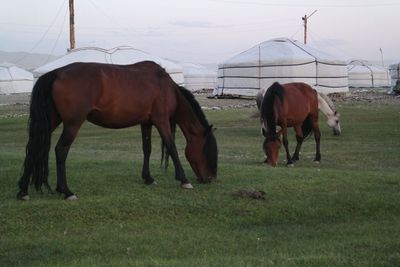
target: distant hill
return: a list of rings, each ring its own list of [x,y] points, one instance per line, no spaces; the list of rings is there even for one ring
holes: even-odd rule
[[[12,63],[20,67],[29,71],[31,71],[37,68],[38,67],[43,65],[60,57],[60,56],[44,54],[31,53],[23,52],[10,52],[0,51],[0,64],[4,62],[7,62]]]

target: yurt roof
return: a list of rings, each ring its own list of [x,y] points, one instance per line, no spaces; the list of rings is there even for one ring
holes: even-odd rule
[[[35,76],[39,76],[54,69],[67,65],[74,62],[93,62],[115,64],[125,65],[147,60],[153,61],[159,64],[171,74],[178,73],[182,73],[182,67],[175,63],[147,53],[143,51],[127,46],[122,46],[106,50],[102,48],[92,47],[79,48],[70,51],[64,56],[40,67],[34,70]]]
[[[15,81],[26,80],[33,81],[33,77],[32,73],[29,72],[10,63],[4,62],[5,63],[0,63],[0,81]]]
[[[308,45],[307,46],[295,40],[287,38],[276,38],[261,43],[227,60],[219,66],[221,67],[232,64],[242,66],[266,65],[305,64],[316,61],[325,63],[346,64],[344,60],[339,59],[327,53],[321,51]]]
[[[351,72],[361,73],[364,72],[370,72],[379,73],[379,72],[383,73],[387,73],[388,71],[387,69],[381,66],[375,65],[372,64],[365,60],[353,60],[349,62],[348,67],[348,71]]]
[[[8,63],[2,63],[0,66],[0,94],[5,94],[22,93],[31,92],[33,85],[33,75],[29,72],[12,64]]]

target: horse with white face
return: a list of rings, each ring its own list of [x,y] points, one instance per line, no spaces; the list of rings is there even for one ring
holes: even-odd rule
[[[337,111],[333,103],[330,98],[326,95],[322,93],[318,93],[318,107],[321,112],[327,117],[327,122],[328,126],[332,129],[334,135],[340,135],[341,133],[340,121],[339,120],[340,115]]]

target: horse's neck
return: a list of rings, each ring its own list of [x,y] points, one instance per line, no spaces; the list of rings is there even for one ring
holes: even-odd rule
[[[332,116],[334,115],[334,111],[333,111],[325,100],[318,94],[318,106],[320,111],[323,112],[325,116]]]
[[[184,101],[179,103],[178,106],[175,119],[177,123],[181,129],[186,139],[188,139],[192,136],[197,135],[204,132],[205,128],[195,114],[191,109],[190,105],[184,100]]]

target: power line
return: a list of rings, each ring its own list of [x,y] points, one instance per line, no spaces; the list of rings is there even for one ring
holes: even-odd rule
[[[234,4],[251,5],[273,6],[280,7],[339,7],[337,8],[344,7],[372,7],[391,6],[395,6],[400,5],[400,3],[398,2],[382,3],[370,3],[350,4],[346,0],[346,4],[323,4],[313,3],[309,4],[287,3],[270,3],[254,1],[250,1],[230,0],[207,0],[210,2],[217,2]],[[334,2],[336,3],[336,1],[332,1]]]
[[[16,61],[16,64],[20,63],[23,60],[29,56],[29,53],[33,52],[44,39],[50,30],[54,25],[60,14],[67,0],[64,0],[61,5],[56,14],[56,15],[46,30],[37,43],[35,43],[33,47],[27,52],[28,53]]]

